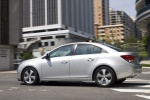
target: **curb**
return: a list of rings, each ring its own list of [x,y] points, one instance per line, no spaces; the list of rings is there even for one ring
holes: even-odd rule
[[[16,69],[15,71],[1,71],[0,74],[16,74],[17,73]]]

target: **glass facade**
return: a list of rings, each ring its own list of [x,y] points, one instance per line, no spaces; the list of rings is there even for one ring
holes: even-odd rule
[[[43,0],[32,0],[32,8],[33,12],[32,10],[33,20],[33,26],[40,26],[45,25],[45,1]]]
[[[23,0],[23,27],[30,27],[30,0]]]
[[[0,4],[0,23],[1,21],[0,26],[0,34],[1,32],[0,37],[0,44],[6,45],[9,44],[9,0],[0,0],[1,1]]]
[[[47,0],[47,21],[48,25],[57,24],[58,22],[58,9],[56,8],[58,8],[57,4],[57,0]]]

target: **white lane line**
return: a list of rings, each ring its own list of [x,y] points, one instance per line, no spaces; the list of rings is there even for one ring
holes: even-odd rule
[[[45,92],[49,91],[47,90],[41,90],[39,91]]]
[[[150,72],[142,72],[142,74],[150,74]]]
[[[0,92],[3,92],[5,90],[0,90]]]
[[[11,91],[12,90],[16,90],[20,88],[21,87],[12,87],[9,89],[7,89]]]
[[[36,89],[28,89],[28,91],[36,91]]]
[[[150,100],[150,96],[142,95],[135,95],[142,98],[149,99]]]
[[[133,93],[150,93],[150,90],[148,89],[111,89],[118,92]]]
[[[137,86],[139,87],[143,87],[150,88],[150,85],[146,85],[142,86]]]

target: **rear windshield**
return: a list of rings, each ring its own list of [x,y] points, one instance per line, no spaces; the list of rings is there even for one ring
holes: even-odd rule
[[[111,45],[105,44],[104,45],[110,48],[119,52],[123,52],[122,51],[121,49]]]

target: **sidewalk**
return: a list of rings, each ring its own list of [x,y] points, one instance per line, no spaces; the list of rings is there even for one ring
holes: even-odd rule
[[[0,71],[0,74],[16,74],[18,72],[15,70],[11,71]]]
[[[141,64],[150,64],[150,60],[144,60],[139,63]]]

